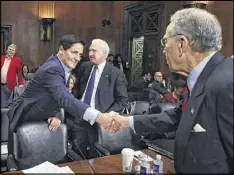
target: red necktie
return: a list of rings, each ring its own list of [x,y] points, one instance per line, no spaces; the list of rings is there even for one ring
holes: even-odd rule
[[[185,109],[189,98],[189,92],[187,87],[184,88],[183,97],[182,96],[183,100],[182,107],[182,111],[183,113]]]

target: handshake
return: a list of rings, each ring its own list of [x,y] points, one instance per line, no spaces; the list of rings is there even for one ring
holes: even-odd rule
[[[97,124],[98,123],[105,129],[112,133],[114,133],[121,130],[129,127],[129,117],[126,117],[122,116],[115,112],[112,111],[108,113],[99,113],[96,119]]]

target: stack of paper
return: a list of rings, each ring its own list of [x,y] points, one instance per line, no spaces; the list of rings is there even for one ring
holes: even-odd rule
[[[65,173],[74,174],[74,173],[68,166],[64,167],[59,167],[47,161],[43,163],[32,168],[24,170],[22,170],[24,174],[33,173]]]

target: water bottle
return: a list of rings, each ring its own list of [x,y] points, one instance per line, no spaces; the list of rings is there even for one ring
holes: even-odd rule
[[[156,155],[156,160],[154,162],[153,169],[153,173],[157,175],[161,173],[163,173],[163,163],[161,159],[161,155]]]
[[[150,165],[147,161],[143,160],[141,160],[140,163],[140,175],[146,175],[150,173]]]

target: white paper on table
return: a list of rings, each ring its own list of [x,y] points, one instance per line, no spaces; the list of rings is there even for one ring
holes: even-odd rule
[[[1,154],[7,154],[8,152],[7,145],[1,145]]]
[[[60,173],[65,173],[74,174],[74,172],[67,166],[65,167],[60,167]]]
[[[29,169],[23,170],[22,169],[23,173],[27,174],[30,173],[60,173],[60,167],[57,166],[47,161],[34,167]]]
[[[141,151],[135,151],[134,153],[134,157],[137,157],[137,159],[139,155],[144,155],[145,158],[143,159],[148,162],[153,161],[153,159],[152,158]]]

